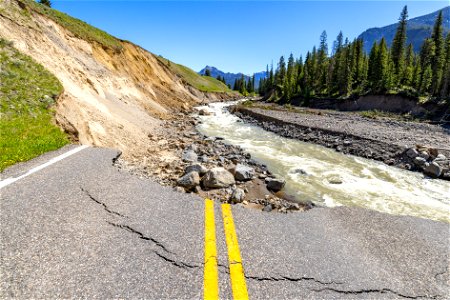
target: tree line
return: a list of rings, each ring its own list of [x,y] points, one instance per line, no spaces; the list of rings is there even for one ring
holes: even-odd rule
[[[364,53],[363,39],[356,39],[351,42],[340,32],[333,44],[331,56],[328,52],[327,35],[326,30],[321,34],[319,47],[307,52],[305,59],[301,57],[297,59],[291,54],[286,62],[282,55],[275,70],[273,66],[267,68],[268,76],[259,82],[259,93],[276,100],[280,99],[288,101],[295,97],[309,98],[320,97],[345,98],[367,94],[401,93],[411,96],[426,96],[450,100],[450,32],[444,38],[443,17],[442,10],[438,14],[430,37],[424,40],[420,53],[414,53],[412,44],[406,45],[407,36],[406,34],[408,13],[406,5],[401,12],[397,29],[390,49],[384,38],[374,43],[369,54]]]

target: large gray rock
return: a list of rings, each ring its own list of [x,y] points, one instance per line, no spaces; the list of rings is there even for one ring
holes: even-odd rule
[[[421,157],[425,159],[426,160],[428,160],[430,157],[431,156],[427,153],[429,152],[423,151],[421,153],[420,151],[419,157]]]
[[[177,184],[180,186],[184,187],[187,189],[192,189],[199,185],[200,183],[200,177],[198,173],[194,171],[184,175],[177,180]]]
[[[193,164],[185,168],[185,174],[187,174],[191,172],[196,172],[201,176],[203,176],[208,170],[207,168],[200,164],[196,163],[197,164]]]
[[[284,179],[268,178],[266,178],[265,181],[267,189],[273,191],[273,192],[277,192],[281,190],[284,186],[286,182],[285,181]]]
[[[203,186],[207,188],[225,188],[235,184],[235,180],[233,175],[229,172],[223,168],[219,167],[217,167],[208,171],[205,175],[202,180]]]
[[[425,165],[427,161],[425,158],[419,156],[414,158],[414,162],[416,165],[421,167]]]
[[[235,179],[241,181],[247,181],[252,179],[255,173],[255,170],[252,168],[241,164],[237,164],[235,168]]]
[[[237,189],[234,189],[231,195],[230,200],[233,203],[240,203],[244,200],[245,196],[245,191],[239,188],[235,188]]]
[[[184,150],[182,154],[182,160],[188,162],[197,162],[198,158],[197,154],[192,150]]]
[[[409,148],[406,152],[406,155],[411,158],[415,158],[415,157],[419,156],[419,154],[417,150],[413,148]]]
[[[442,167],[435,162],[430,163],[432,164],[427,164],[424,168],[424,173],[430,176],[435,178],[439,177],[442,173],[443,170]]]

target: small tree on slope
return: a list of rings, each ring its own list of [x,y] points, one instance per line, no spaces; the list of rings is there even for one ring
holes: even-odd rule
[[[51,7],[52,4],[50,0],[39,0],[39,3],[45,5],[49,7]]]

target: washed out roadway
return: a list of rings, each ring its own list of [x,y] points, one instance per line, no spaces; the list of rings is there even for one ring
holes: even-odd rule
[[[109,149],[88,148],[2,188],[0,206],[0,284],[0,298],[130,298],[203,299],[204,268],[205,200],[195,195],[177,193],[148,180],[131,175],[113,166],[113,161],[118,155],[117,151]],[[283,214],[262,212],[233,205],[232,210],[249,299],[297,299],[316,298],[320,299],[391,298],[446,298],[449,294],[449,224],[411,217],[389,215],[357,208],[318,208],[302,213]],[[221,204],[214,203],[219,297],[232,298],[227,249],[225,241]],[[5,170],[2,179],[19,176],[76,146],[70,146]]]

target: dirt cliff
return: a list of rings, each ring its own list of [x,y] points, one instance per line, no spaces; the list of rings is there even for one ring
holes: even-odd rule
[[[224,85],[224,93],[205,93],[186,83],[182,76],[173,72],[164,61],[134,44],[106,36],[114,42],[114,46],[88,38],[82,38],[80,33],[62,26],[65,19],[72,24],[80,24],[88,34],[91,27],[80,21],[60,13],[52,18],[53,10],[41,8],[27,0],[1,0],[0,5],[0,37],[13,42],[14,47],[43,65],[61,81],[64,91],[58,100],[56,108],[56,122],[82,144],[118,148],[126,154],[134,156],[146,151],[150,136],[161,129],[161,120],[170,118],[176,113],[189,110],[193,106],[203,102],[231,97]],[[107,34],[93,28],[101,34]]]

